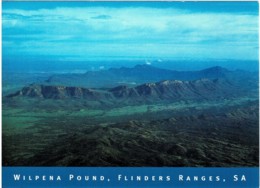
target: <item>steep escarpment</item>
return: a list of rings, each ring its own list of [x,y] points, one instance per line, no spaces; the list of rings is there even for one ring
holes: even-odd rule
[[[45,85],[35,85],[33,84],[25,87],[19,91],[6,97],[17,97],[19,96],[35,98],[52,99],[69,99],[73,98],[76,99],[99,100],[115,100],[119,99],[132,100],[141,100],[145,101],[148,100],[152,100],[156,101],[158,100],[191,99],[207,99],[230,96],[233,96],[238,88],[226,80],[222,79],[202,79],[198,80],[190,81],[170,80],[166,80],[158,82],[142,84],[135,87],[129,87],[124,85],[116,87],[109,89],[94,89],[78,87],[55,86]]]
[[[24,96],[29,97],[35,98],[54,99],[78,98],[82,98],[92,100],[98,100],[107,98],[111,98],[112,96],[111,94],[106,92],[106,93],[100,91],[96,91],[91,89],[86,88],[74,87],[56,86],[40,85],[36,85],[32,84],[32,85],[27,86],[15,93],[7,96],[8,97]]]

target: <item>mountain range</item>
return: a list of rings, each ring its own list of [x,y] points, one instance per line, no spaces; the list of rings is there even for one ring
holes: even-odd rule
[[[2,117],[3,141],[3,166],[122,166],[126,167],[147,166],[212,167],[231,167],[252,166],[256,167],[259,163],[259,149],[258,142],[259,132],[259,114],[258,73],[240,70],[231,71],[221,67],[213,67],[198,71],[177,71],[158,68],[147,65],[137,65],[132,68],[115,68],[99,71],[90,71],[83,74],[72,74],[38,75],[30,76],[17,87],[7,94],[3,94],[3,113]],[[13,82],[20,80],[27,75],[13,76]]]
[[[214,67],[198,71],[189,71],[183,72],[157,68],[147,65],[138,65],[133,68],[126,68],[112,69],[94,72],[93,71],[82,74],[65,74],[52,76],[44,83],[37,83],[26,86],[15,93],[9,95],[6,97],[11,98],[21,96],[26,97],[48,99],[84,99],[88,101],[91,101],[119,103],[126,102],[131,104],[149,102],[170,100],[197,99],[195,100],[206,99],[215,99],[232,97],[244,94],[253,89],[257,89],[258,77],[246,71],[230,71],[221,67]],[[113,87],[97,87],[106,83],[106,86],[111,85]],[[147,80],[156,80],[153,82],[149,82],[141,83]],[[78,86],[80,85],[92,85],[96,87]],[[78,83],[72,86],[69,85],[76,82]],[[134,82],[134,85],[129,84],[129,82]],[[180,78],[178,79],[170,79],[168,78]],[[117,79],[118,83],[114,83]]]
[[[202,70],[198,71],[180,71],[164,69],[145,64],[143,65],[137,65],[131,68],[124,67],[118,68],[111,68],[107,70],[93,71],[89,71],[83,74],[76,73],[72,74],[56,74],[51,76],[47,79],[45,84],[55,85],[74,86],[95,88],[108,87],[112,87],[120,85],[137,85],[145,83],[156,82],[163,80],[193,80],[205,78],[213,79],[216,78],[222,78],[228,75],[231,71],[221,67],[217,66]]]
[[[15,93],[7,96],[10,97],[25,96],[27,97],[49,99],[84,99],[92,101],[112,101],[117,100],[122,101],[122,100],[145,101],[172,100],[183,99],[207,99],[223,97],[230,96],[235,96],[234,91],[238,89],[226,80],[224,79],[201,79],[199,80],[190,81],[170,80],[166,80],[158,82],[142,84],[134,87],[129,87],[124,85],[115,87],[110,89],[94,89],[78,87],[62,86],[38,85],[33,84],[25,87],[21,90]]]

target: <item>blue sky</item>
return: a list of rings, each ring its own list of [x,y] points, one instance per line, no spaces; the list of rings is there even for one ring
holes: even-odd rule
[[[210,59],[219,60],[225,59],[244,60],[258,60],[258,2],[192,2],[178,3],[174,2],[148,3],[140,2],[124,3],[112,2],[108,3],[90,2],[3,2],[2,20],[3,28],[3,36],[2,40],[3,50],[3,60],[17,59],[30,60],[39,59],[43,60],[68,61],[104,60],[123,59],[157,59],[161,60],[165,59],[198,60]]]

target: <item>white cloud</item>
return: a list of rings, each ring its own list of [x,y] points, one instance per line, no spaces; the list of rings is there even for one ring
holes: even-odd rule
[[[105,69],[105,66],[99,66],[100,71],[101,70]]]
[[[18,9],[3,9],[3,48],[10,49],[14,53],[28,54],[32,53],[39,54],[70,54],[87,57],[90,56],[124,56],[128,55],[144,57],[147,56],[155,56],[159,58],[183,56],[227,58],[229,57],[240,58],[254,58],[258,55],[256,47],[258,47],[258,16],[228,13],[200,13],[190,12],[172,8],[164,8],[126,7],[122,8],[100,7],[70,8],[61,7],[54,9],[26,10]],[[16,41],[17,46],[7,44]]]
[[[146,60],[145,64],[147,65],[151,65],[152,63],[151,62]]]

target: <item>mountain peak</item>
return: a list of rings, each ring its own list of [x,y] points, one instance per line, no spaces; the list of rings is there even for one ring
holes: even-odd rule
[[[224,72],[229,72],[229,70],[223,67],[219,66],[213,66],[215,67],[211,67],[203,70],[201,71],[208,72],[221,72],[226,73]]]
[[[182,84],[186,81],[176,80],[163,80],[165,81],[160,81],[159,84],[164,85],[177,84]]]

